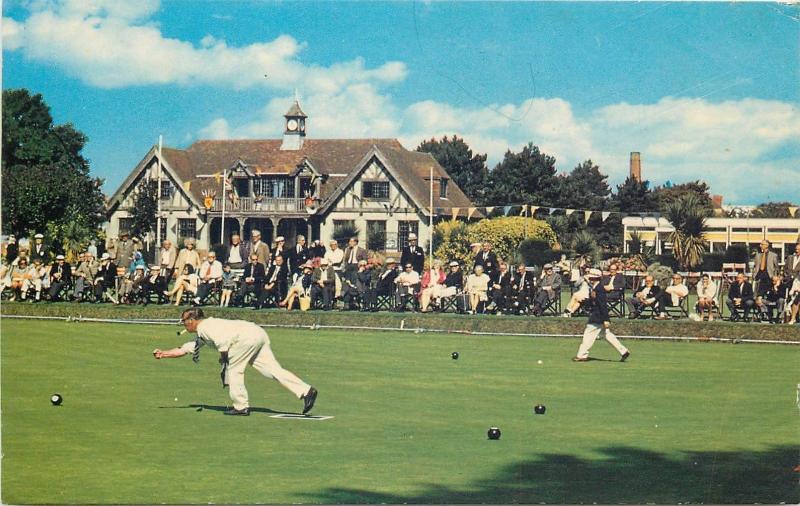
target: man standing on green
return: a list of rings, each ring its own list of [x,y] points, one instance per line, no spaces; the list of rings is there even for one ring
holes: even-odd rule
[[[589,360],[589,351],[598,337],[604,337],[621,355],[620,361],[624,362],[630,355],[629,351],[616,337],[610,330],[610,320],[608,312],[606,292],[600,281],[603,273],[598,269],[590,269],[587,275],[591,286],[589,295],[590,313],[581,344],[577,354],[572,361],[579,362],[585,362]]]
[[[251,322],[240,320],[228,320],[216,318],[206,318],[201,308],[190,308],[182,313],[181,322],[189,332],[196,332],[197,338],[179,347],[163,351],[157,348],[152,352],[156,359],[181,357],[191,353],[194,361],[198,362],[200,348],[206,344],[220,351],[220,362],[223,366],[223,384],[229,386],[230,397],[233,402],[233,408],[225,411],[225,415],[235,415],[246,416],[250,415],[248,397],[244,382],[245,367],[249,364],[267,378],[274,379],[304,402],[303,415],[312,409],[317,396],[317,390],[280,365],[275,358],[271,349],[268,335],[262,328]]]

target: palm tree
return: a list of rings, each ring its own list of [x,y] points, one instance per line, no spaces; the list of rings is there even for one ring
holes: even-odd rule
[[[673,255],[680,266],[689,271],[702,263],[707,243],[705,237],[707,212],[698,196],[693,193],[687,193],[668,205],[664,214],[674,228],[667,240],[672,243]]]

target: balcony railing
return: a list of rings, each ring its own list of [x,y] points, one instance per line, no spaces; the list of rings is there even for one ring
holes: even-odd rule
[[[305,211],[304,199],[298,198],[263,198],[260,202],[256,202],[254,198],[250,197],[245,197],[231,201],[229,198],[225,203],[225,208],[226,212],[230,211],[243,212],[250,212],[257,213],[262,212],[266,213],[273,212],[300,212]],[[218,197],[214,199],[214,205],[212,212],[222,212],[222,199]]]

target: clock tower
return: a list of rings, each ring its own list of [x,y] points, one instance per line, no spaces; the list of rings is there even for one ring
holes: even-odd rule
[[[284,116],[285,120],[285,126],[281,150],[298,150],[302,148],[304,139],[306,134],[306,120],[308,116],[302,111],[298,99],[296,95],[294,102],[290,108]]]

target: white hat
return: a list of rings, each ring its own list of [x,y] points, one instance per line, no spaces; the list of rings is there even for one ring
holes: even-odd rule
[[[367,265],[367,261],[365,260],[360,260],[358,263],[359,266],[363,265]]]
[[[551,269],[553,268],[552,264],[548,263],[543,266],[544,269]]]
[[[326,258],[322,258],[320,262],[320,265],[329,265],[330,263],[328,259]]]
[[[101,255],[101,260],[106,260],[110,259],[110,254],[106,252]]]
[[[396,263],[396,260],[393,258],[390,257],[385,260],[386,265],[387,264],[392,264]]]
[[[599,269],[594,268],[589,270],[587,273],[588,278],[600,278],[602,277],[602,273]]]
[[[44,238],[43,234],[39,233],[35,234],[34,238],[37,239],[42,239]]]
[[[285,238],[282,236],[278,236],[275,238],[275,242],[285,242]]]
[[[144,266],[140,264],[135,267],[136,270],[144,270]]]
[[[408,240],[417,240],[417,235],[413,233],[410,233],[408,236]]]
[[[56,260],[63,260],[65,259],[64,255],[57,255],[56,258]]]
[[[449,264],[450,267],[459,266],[459,264],[458,262],[454,260],[455,261],[451,261]]]

